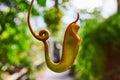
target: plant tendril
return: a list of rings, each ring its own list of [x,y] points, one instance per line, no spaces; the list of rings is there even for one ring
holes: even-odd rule
[[[44,41],[48,39],[49,37],[49,32],[46,30],[41,30],[39,33],[39,35],[35,34],[33,30],[32,31],[32,27],[30,23],[30,15],[32,8],[32,7],[34,0],[32,0],[31,5],[30,3],[30,7],[28,11],[28,15],[27,20],[29,28],[33,36],[37,39],[41,41]]]

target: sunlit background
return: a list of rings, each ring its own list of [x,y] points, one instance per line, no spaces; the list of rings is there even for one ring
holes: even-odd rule
[[[76,1],[71,0],[67,3],[65,3],[65,4],[67,8],[68,9],[63,12],[65,13],[63,17],[63,21],[67,24],[68,24],[72,21],[74,20],[75,16],[75,14],[81,10],[85,10],[84,9],[91,13],[92,11],[93,13],[96,8],[100,11],[100,14],[105,18],[107,18],[117,12],[117,0],[93,0],[95,1],[89,0],[90,1],[86,0],[74,0]],[[38,27],[34,27],[36,30],[40,28],[41,27],[46,26],[42,17],[40,16],[41,17],[34,18],[36,19],[31,22],[33,22],[32,24],[36,26],[40,26]],[[53,7],[54,1],[51,0],[47,0],[46,5],[48,8]],[[90,18],[93,17],[88,14],[82,14],[82,12],[80,15],[81,19],[84,19]],[[38,9],[38,11],[41,11],[42,9],[38,7],[36,2],[36,6]],[[41,22],[40,24],[38,23]]]
[[[31,0],[0,0],[0,80],[120,80],[120,37],[119,39],[120,33],[120,0],[35,0],[33,6],[31,14],[31,24],[33,29],[36,34],[42,29],[47,29],[50,33],[50,37],[48,41],[49,42],[51,59],[55,62],[59,62],[60,60],[62,49],[62,44],[64,37],[64,33],[66,28],[70,23],[76,19],[78,12],[80,15],[80,20],[76,23],[80,25],[79,35],[82,39],[82,44],[81,42],[79,53],[72,67],[68,71],[61,73],[56,73],[48,69],[45,62],[44,55],[44,46],[42,42],[35,39],[30,32],[27,23],[27,14],[30,4]]]

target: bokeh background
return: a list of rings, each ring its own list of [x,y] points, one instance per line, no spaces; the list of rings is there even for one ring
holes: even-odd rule
[[[32,27],[36,34],[42,29],[47,29],[50,33],[49,46],[50,44],[51,59],[55,62],[59,62],[60,60],[62,44],[66,27],[73,21],[76,19],[77,13],[81,14],[80,15],[80,19],[77,23],[81,26],[79,31],[79,35],[82,39],[82,42],[80,47],[79,54],[75,62],[70,70],[69,70],[65,73],[61,74],[53,73],[49,71],[47,67],[46,66],[44,58],[44,47],[43,43],[35,39],[30,32],[27,23],[27,15],[31,0],[0,0],[0,80],[53,80],[110,80],[120,80],[120,24],[120,0],[64,0],[35,0],[34,3],[31,15],[31,23]],[[54,76],[59,76],[64,75],[64,79],[60,77],[59,77],[51,79],[49,78],[52,76],[48,74],[52,74]],[[48,77],[49,79],[45,79],[44,77]],[[65,78],[65,77],[69,77],[70,78]],[[45,72],[49,72],[51,73],[47,73]]]

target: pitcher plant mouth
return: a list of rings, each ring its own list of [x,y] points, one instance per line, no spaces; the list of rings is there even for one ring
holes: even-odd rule
[[[70,24],[67,28],[65,32],[63,44],[62,49],[62,55],[61,60],[57,63],[55,63],[51,60],[50,55],[49,47],[47,39],[49,38],[49,32],[46,30],[42,30],[38,33],[40,34],[35,34],[33,30],[32,31],[32,27],[30,23],[30,15],[32,8],[32,7],[34,0],[32,0],[31,4],[30,5],[30,9],[29,7],[27,22],[28,20],[28,26],[30,30],[30,31],[35,38],[43,42],[45,51],[45,57],[46,63],[49,69],[50,68],[52,71],[57,72],[63,72],[67,70],[71,67],[74,62],[79,50],[81,40],[79,36],[78,35],[78,31],[80,27],[76,23],[79,19],[79,13],[77,16],[76,20]]]
[[[78,34],[80,27],[78,24],[75,23],[79,20],[79,14],[78,12],[76,20],[70,24],[72,26],[71,31],[73,34],[72,35],[78,40],[80,40],[80,38]]]

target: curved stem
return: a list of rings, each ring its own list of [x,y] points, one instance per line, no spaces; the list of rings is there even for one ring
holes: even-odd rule
[[[30,8],[29,8],[27,20],[29,28],[33,36],[37,39],[43,41],[48,39],[49,37],[49,32],[46,30],[41,30],[39,33],[39,35],[36,35],[32,29],[32,27],[30,23],[30,15],[32,8],[32,7],[34,0],[32,0],[31,5],[30,3]]]
[[[34,37],[37,38],[37,36],[32,29],[32,27],[30,23],[30,15],[32,8],[32,7],[34,0],[32,0],[32,3],[31,1],[30,7],[28,11],[28,15],[27,20],[29,28]]]

